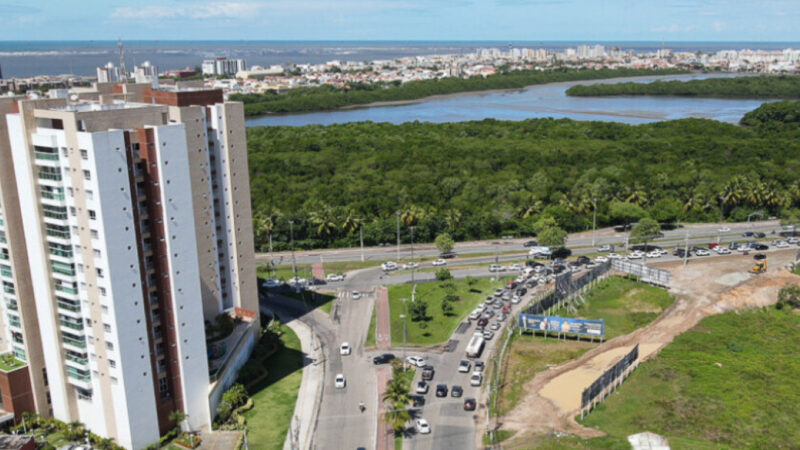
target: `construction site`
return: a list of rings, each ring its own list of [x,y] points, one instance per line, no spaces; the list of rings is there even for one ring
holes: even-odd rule
[[[679,399],[697,383],[702,383],[708,366],[720,370],[720,376],[735,377],[740,375],[723,372],[731,368],[720,361],[705,362],[703,352],[684,354],[702,367],[688,376],[684,384],[674,384],[655,399],[635,398],[637,386],[645,383],[644,377],[679,377],[659,357],[660,353],[684,333],[712,333],[714,327],[706,326],[705,318],[733,313],[725,319],[735,324],[740,321],[743,328],[774,313],[779,291],[786,286],[800,283],[800,277],[792,271],[800,255],[794,248],[764,253],[709,257],[690,261],[651,262],[648,266],[669,272],[667,291],[672,304],[663,309],[633,302],[629,309],[637,314],[649,312],[652,320],[644,326],[618,335],[610,334],[604,343],[591,343],[578,339],[559,342],[549,339],[546,347],[542,337],[522,337],[515,342],[504,363],[503,391],[519,397],[502,409],[490,427],[505,439],[501,445],[505,448],[591,448],[599,445],[626,448],[625,438],[635,448],[653,448],[697,446],[751,446],[754,442],[723,425],[708,425],[707,429],[672,429],[668,426],[658,429],[659,425],[651,419],[671,409],[673,414],[691,416],[703,401],[716,405],[717,410],[703,410],[703,418],[724,413],[726,399],[711,392],[696,394],[705,397],[691,407],[684,403],[664,407],[663,403]],[[519,359],[527,351],[550,355],[560,351],[560,361],[530,370],[525,383],[513,387],[514,379],[526,371]],[[757,342],[757,335],[750,343],[719,334],[718,339],[731,341],[724,344],[739,364],[748,354],[748,349]],[[611,376],[608,386],[600,386],[602,392],[596,399],[591,392],[587,408],[587,393],[605,376]],[[635,358],[616,376],[607,374],[625,358]],[[775,426],[756,420],[747,427]],[[758,372],[767,379],[775,376],[781,369],[776,372]],[[776,403],[794,401],[777,396],[770,399]],[[787,320],[800,326],[793,313],[788,313]],[[634,295],[645,288],[634,288],[624,295]],[[657,374],[647,368],[662,364]],[[661,422],[674,424],[680,421],[665,418]],[[626,414],[639,416],[616,420]],[[739,392],[740,397],[748,397],[748,392]],[[592,302],[590,290],[587,302]],[[617,271],[616,275],[630,276]]]

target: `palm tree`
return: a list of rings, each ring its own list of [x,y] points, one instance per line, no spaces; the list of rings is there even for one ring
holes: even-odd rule
[[[346,233],[349,234],[355,233],[361,227],[363,220],[355,216],[355,212],[351,209],[348,208],[343,215],[344,216],[341,222],[340,229]]]
[[[418,222],[420,220],[424,218],[425,212],[423,209],[415,205],[410,205],[409,207],[405,208],[405,210],[401,212],[400,220],[408,227],[415,226]]]
[[[102,438],[95,444],[97,449],[104,450],[113,450],[115,446],[114,443],[114,438],[110,437],[106,438]]]
[[[407,422],[412,419],[411,413],[408,409],[404,408],[399,409],[394,407],[384,412],[383,417],[384,422],[394,430],[396,435],[405,431]]]
[[[625,200],[626,202],[635,204],[641,206],[646,206],[649,200],[648,195],[644,188],[641,185],[637,183],[633,189]]]
[[[542,201],[538,199],[534,195],[530,195],[526,202],[517,209],[517,214],[520,218],[525,219],[529,218],[542,211],[544,205]]]
[[[383,401],[393,404],[395,410],[398,405],[406,406],[410,400],[408,391],[402,380],[394,378],[387,383],[386,389],[382,397]]]
[[[743,176],[735,176],[725,185],[719,195],[722,199],[723,206],[736,206],[740,204],[745,197],[747,181]]]
[[[309,212],[309,222],[316,227],[316,234],[324,239],[332,237],[338,228],[333,210],[328,205],[323,205],[320,210]]]
[[[447,212],[445,217],[445,221],[452,234],[454,233],[456,228],[459,226],[461,219],[461,214],[458,210],[454,208],[450,208]]]
[[[272,254],[273,250],[272,237],[276,224],[280,219],[281,214],[279,210],[275,209],[270,209],[266,211],[258,211],[254,220],[256,227],[256,231],[257,235],[266,232],[268,235],[268,247],[270,255]]]

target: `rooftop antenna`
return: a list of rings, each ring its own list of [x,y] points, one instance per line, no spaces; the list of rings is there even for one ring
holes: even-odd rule
[[[121,73],[123,80],[127,82],[127,74],[125,66],[124,53],[123,42],[122,44],[121,38],[118,38],[118,46],[120,57],[120,67]]]

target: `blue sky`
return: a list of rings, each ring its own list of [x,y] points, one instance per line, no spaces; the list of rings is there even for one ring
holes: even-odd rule
[[[170,39],[320,40],[478,40],[687,41],[800,41],[800,0],[376,0],[0,0],[0,40],[113,40],[120,37],[127,40]]]

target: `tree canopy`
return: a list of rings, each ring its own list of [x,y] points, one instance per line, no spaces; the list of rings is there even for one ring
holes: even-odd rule
[[[611,96],[622,95],[675,96],[754,98],[774,98],[785,99],[800,98],[800,76],[739,76],[737,77],[718,77],[685,81],[676,80],[664,81],[656,81],[648,83],[636,83],[632,82],[608,84],[578,85],[570,87],[565,93],[570,96]]]

